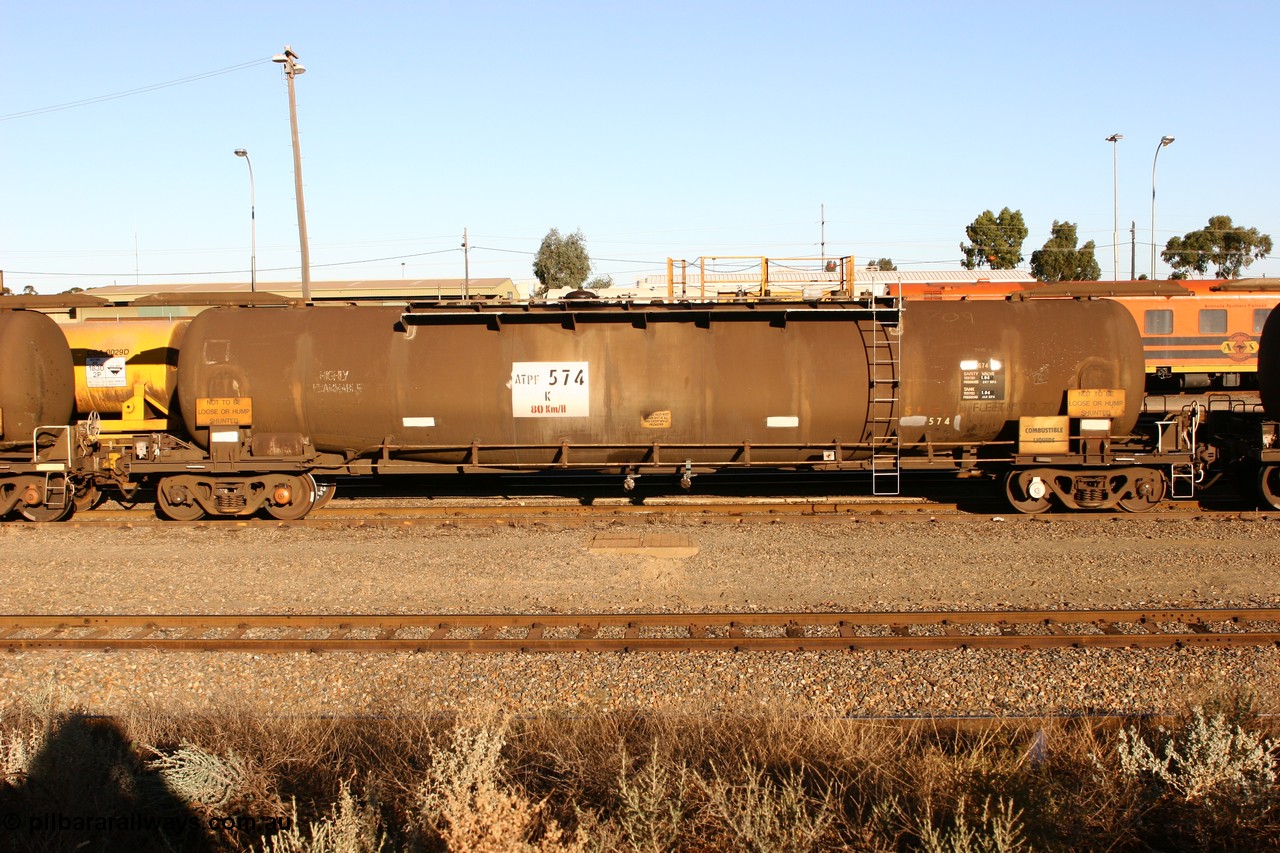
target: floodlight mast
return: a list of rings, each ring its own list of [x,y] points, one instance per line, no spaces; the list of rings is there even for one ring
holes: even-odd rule
[[[1171,136],[1163,136],[1155,151],[1153,159],[1152,180],[1151,238],[1151,280],[1155,280],[1156,258],[1157,254],[1156,231],[1156,167],[1160,150],[1174,142],[1175,138]]]
[[[251,193],[251,292],[256,292],[256,208],[253,170],[247,149],[239,148],[234,150],[235,156],[244,158],[248,167]]]

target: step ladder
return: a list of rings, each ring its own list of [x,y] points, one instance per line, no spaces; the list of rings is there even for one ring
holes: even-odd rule
[[[32,463],[38,471],[44,471],[44,505],[53,510],[64,509],[73,498],[73,487],[69,473],[73,458],[73,446],[72,439],[75,428],[67,425],[36,426],[33,432],[32,446],[33,450]]]
[[[70,498],[69,478],[65,472],[47,472],[45,477],[44,500],[44,505],[50,509],[55,510],[65,509]]]
[[[1194,464],[1190,463],[1176,463],[1170,465],[1170,497],[1177,499],[1193,498],[1196,493],[1197,476]]]
[[[1198,431],[1202,417],[1199,405],[1194,402],[1189,409],[1175,417],[1157,422],[1157,451],[1162,454],[1166,452],[1186,452],[1189,458],[1197,446]],[[1200,475],[1193,461],[1189,460],[1170,463],[1169,468],[1170,497],[1177,499],[1187,499],[1195,496]]]
[[[901,300],[896,285],[889,285],[881,301],[872,298],[871,325],[869,344],[869,398],[868,429],[870,433],[872,491],[875,496],[896,496],[900,494],[900,469],[901,443],[898,421],[901,366],[900,344]]]

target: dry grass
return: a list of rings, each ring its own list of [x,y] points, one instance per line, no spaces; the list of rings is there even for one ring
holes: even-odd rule
[[[1040,850],[1273,849],[1280,845],[1280,762],[1271,722],[1256,715],[1247,698],[1234,697],[1191,708],[1178,720],[1121,725],[1081,720],[1005,721],[982,725],[813,719],[781,712],[754,716],[514,718],[479,711],[461,719],[409,716],[373,720],[264,717],[246,712],[184,718],[153,711],[114,721],[90,720],[43,700],[0,723],[0,757],[5,767],[0,812],[17,815],[29,849],[265,850],[272,853],[410,851],[704,851],[919,850],[955,853]],[[41,815],[74,813],[162,815],[167,822],[152,828],[33,826]]]

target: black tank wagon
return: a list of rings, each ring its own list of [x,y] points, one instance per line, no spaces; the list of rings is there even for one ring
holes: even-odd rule
[[[626,489],[640,476],[671,476],[687,488],[697,474],[733,467],[870,471],[881,486],[893,483],[900,470],[996,466],[1017,451],[1020,418],[1054,419],[1053,429],[1067,439],[1069,392],[1092,392],[1109,401],[1104,417],[1091,419],[1109,434],[1128,434],[1140,410],[1143,370],[1141,346],[1131,317],[1108,303],[1049,300],[974,304],[913,305],[908,311],[864,304],[775,302],[639,305],[585,301],[523,306],[435,306],[412,310],[367,306],[211,309],[193,320],[181,348],[178,382],[181,411],[193,442],[223,469],[162,475],[157,486],[163,511],[180,517],[263,508],[276,515],[308,511],[315,477],[362,474],[582,470],[617,474]],[[1069,506],[1111,506],[1136,497],[1128,479],[1078,500],[1072,486],[1080,461],[1062,448],[1051,495],[1023,496],[1033,481],[1014,483],[1024,510],[1039,511],[1054,497]],[[278,474],[274,486],[254,468],[267,462]],[[1097,464],[1111,464],[1100,444]]]
[[[1258,380],[1261,402],[1267,419],[1262,425],[1258,439],[1257,455],[1258,469],[1258,490],[1262,501],[1271,508],[1280,509],[1280,306],[1270,312],[1259,341]]]
[[[916,470],[983,474],[1003,479],[1007,496],[1018,511],[1102,508],[1149,509],[1164,497],[1170,480],[1195,480],[1195,432],[1172,418],[1156,433],[1138,424],[1144,378],[1140,337],[1130,314],[1108,301],[1060,299],[928,303],[764,300],[727,303],[632,303],[582,299],[536,304],[308,304],[274,297],[265,304],[227,304],[199,313],[179,336],[159,326],[145,337],[176,351],[177,369],[161,382],[175,397],[166,419],[130,432],[125,418],[106,429],[92,411],[54,419],[74,429],[64,487],[87,500],[102,491],[154,492],[159,513],[178,519],[266,514],[283,519],[302,517],[333,494],[324,485],[339,477],[488,472],[582,472],[617,477],[620,491],[632,489],[640,476],[690,489],[696,476],[728,469],[868,472],[876,494],[897,494],[900,477]],[[50,491],[47,518],[64,505]],[[124,371],[145,369],[125,358]]]
[[[50,504],[61,508],[70,506],[70,461],[75,454],[72,445],[75,433],[70,423],[74,405],[74,384],[71,351],[56,323],[42,312],[23,310],[0,310],[0,369],[4,370],[0,387],[0,517],[16,510],[31,520],[53,520],[60,510],[50,510]]]

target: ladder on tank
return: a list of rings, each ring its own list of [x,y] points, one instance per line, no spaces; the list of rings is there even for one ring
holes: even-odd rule
[[[898,423],[901,358],[900,353],[902,311],[900,293],[890,291],[890,284],[880,302],[873,294],[868,366],[869,370],[869,407],[868,428],[870,432],[872,491],[876,496],[896,496],[900,494],[900,467],[901,445]]]

